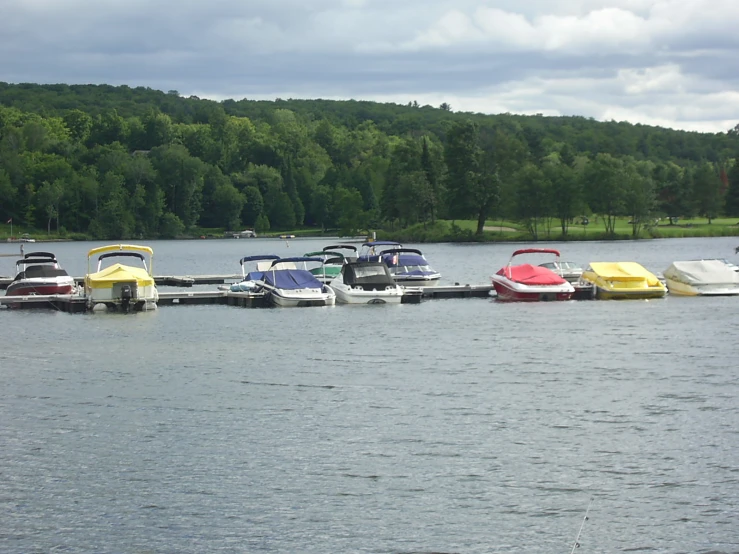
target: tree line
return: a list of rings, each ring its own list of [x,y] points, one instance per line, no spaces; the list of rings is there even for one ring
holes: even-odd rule
[[[441,219],[476,219],[478,234],[491,217],[520,221],[535,240],[554,228],[565,237],[572,222],[585,215],[599,214],[606,233],[614,233],[615,217],[629,216],[635,236],[656,218],[739,216],[739,132],[705,134],[571,118],[454,113],[448,104],[440,107],[314,100],[232,101],[217,102],[140,88],[102,86],[18,85],[0,84],[0,219],[59,233],[82,233],[96,238],[175,237],[195,228],[222,229],[290,230],[305,227],[353,232],[382,228],[397,229]]]

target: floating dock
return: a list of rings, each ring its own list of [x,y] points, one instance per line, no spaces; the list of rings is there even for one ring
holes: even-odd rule
[[[215,290],[159,291],[158,306],[197,305],[224,305],[254,308],[269,306],[265,295],[245,292],[235,292],[217,289]],[[68,295],[0,296],[0,306],[7,305],[17,308],[40,308],[53,309],[70,313],[80,313],[88,311],[87,301],[84,295]],[[416,304],[425,299],[468,298],[489,298],[493,293],[492,285],[462,285],[457,284],[448,286],[421,287],[407,288],[402,298],[403,304]],[[197,285],[225,284],[240,281],[243,277],[239,275],[205,275],[203,276],[172,276],[154,277],[158,286],[162,286],[190,288]],[[5,289],[13,279],[0,279],[0,289]]]

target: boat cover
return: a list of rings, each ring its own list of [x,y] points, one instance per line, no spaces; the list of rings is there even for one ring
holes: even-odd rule
[[[116,263],[96,273],[89,274],[86,279],[90,282],[102,285],[107,284],[109,288],[113,283],[129,281],[136,281],[139,286],[153,286],[155,282],[152,276],[144,269],[120,264]]]
[[[664,277],[671,280],[692,285],[715,285],[724,284],[739,285],[739,274],[733,270],[720,260],[696,260],[694,261],[677,261],[672,263],[664,272]]]
[[[561,276],[546,268],[535,266],[528,264],[520,264],[522,265],[507,266],[498,271],[497,274],[506,277],[512,281],[530,286],[553,285],[558,285],[568,283]]]
[[[351,286],[360,286],[364,288],[377,288],[394,287],[396,283],[390,274],[386,265],[379,262],[359,262],[347,264],[342,270],[344,284]]]
[[[248,272],[245,276],[244,281],[261,281],[264,279],[264,275],[265,271],[261,271],[257,270],[258,271],[254,271]]]
[[[634,262],[594,262],[590,264],[590,269],[601,278],[608,281],[624,282],[633,281],[642,281],[646,280],[648,286],[657,286],[661,285],[660,281],[655,275],[639,264]]]
[[[321,289],[323,285],[310,271],[299,269],[284,269],[280,270],[268,271],[264,273],[264,283],[277,289],[292,290],[308,288],[314,288]]]
[[[47,265],[31,265],[23,271],[18,273],[14,280],[17,281],[25,279],[52,278],[64,276],[68,276],[68,273],[64,270],[60,268]]]
[[[395,255],[391,253],[383,254],[382,260],[388,267],[403,266],[426,266],[429,264],[422,255],[410,254],[405,254]]]

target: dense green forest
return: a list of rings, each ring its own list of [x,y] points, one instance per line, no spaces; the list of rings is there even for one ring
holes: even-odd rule
[[[739,133],[734,129],[714,135],[582,118],[455,113],[451,106],[396,105],[361,101],[294,100],[217,102],[139,87],[96,85],[45,85],[0,83],[0,219],[69,236],[77,233],[96,238],[173,237],[200,229],[292,230],[302,227],[356,232],[374,229],[396,230],[415,225],[432,225],[437,220],[476,220],[478,235],[490,218],[518,221],[534,240],[553,227],[564,238],[575,219],[597,213],[605,235],[614,235],[616,217],[629,217],[634,237],[645,231],[656,218],[739,216]]]

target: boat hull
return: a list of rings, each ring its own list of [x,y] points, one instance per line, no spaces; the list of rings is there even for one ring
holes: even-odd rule
[[[543,285],[530,287],[525,285],[508,280],[501,276],[496,275],[491,278],[498,300],[504,301],[523,302],[558,301],[566,301],[571,299],[575,291],[572,285],[568,283],[548,286]]]
[[[655,299],[664,297],[667,293],[667,287],[660,281],[658,277],[639,264],[632,262],[593,262],[583,274],[580,282],[585,285],[590,284],[595,287],[594,298],[602,300],[645,299]]]
[[[646,299],[654,299],[663,298],[666,294],[666,290],[661,288],[637,289],[613,289],[605,288],[596,284],[595,287],[595,298],[602,300]]]
[[[684,296],[734,296],[739,295],[739,286],[728,284],[716,284],[692,285],[669,279],[666,280],[668,290],[671,295]]]
[[[342,304],[398,304],[402,303],[403,291],[401,287],[389,288],[385,290],[366,290],[356,287],[349,287],[345,285],[336,285],[335,283],[332,287],[336,295],[336,302]]]
[[[158,300],[158,292],[155,285],[138,286],[132,287],[132,294],[130,299],[126,299],[122,293],[122,286],[128,285],[132,285],[136,282],[121,282],[112,287],[96,287],[94,282],[87,281],[85,290],[87,299],[88,308],[95,311],[110,309],[118,311],[147,311],[156,309]]]
[[[71,277],[68,281],[23,281],[11,283],[6,292],[6,296],[50,295],[65,295],[74,294],[77,288],[74,281]]]
[[[440,275],[431,276],[427,277],[419,276],[406,277],[401,275],[393,275],[394,282],[403,287],[432,287],[437,285],[440,279]]]
[[[281,307],[309,307],[332,306],[336,304],[336,296],[332,289],[327,286],[324,288],[330,291],[323,290],[317,292],[312,289],[309,291],[284,291],[276,289],[268,291],[269,299],[274,306]]]

